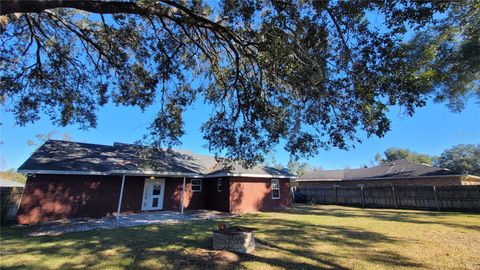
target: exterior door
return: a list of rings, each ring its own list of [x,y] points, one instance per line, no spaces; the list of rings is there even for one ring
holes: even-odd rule
[[[163,208],[164,195],[165,185],[165,179],[145,179],[144,190],[143,195],[142,210],[162,210]]]

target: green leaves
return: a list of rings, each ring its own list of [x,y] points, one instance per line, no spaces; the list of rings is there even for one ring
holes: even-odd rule
[[[414,162],[421,164],[426,164],[431,165],[435,162],[436,158],[436,157],[418,153],[412,151],[408,149],[400,148],[388,148],[384,153],[385,158],[383,158],[377,154],[375,158],[377,162],[381,163],[394,161],[400,159],[405,159],[409,161]]]
[[[409,45],[411,54],[409,62],[411,66],[415,67],[419,81],[423,84],[426,89],[433,92],[435,100],[439,102],[447,102],[449,107],[454,111],[461,111],[468,97],[476,97],[480,102],[480,7],[474,0],[462,4],[453,5],[450,14],[433,25],[429,27],[424,31],[418,33]]]
[[[437,161],[436,165],[440,167],[449,169],[452,171],[464,174],[470,174],[480,176],[480,144],[465,144],[467,145],[460,144],[453,147],[444,151],[440,156]]]
[[[3,17],[0,56],[0,83],[1,99],[15,115],[20,125],[38,120],[40,113],[45,113],[58,125],[80,124],[84,128],[95,127],[97,110],[108,102],[145,109],[151,105],[160,109],[148,130],[147,141],[159,146],[179,144],[183,133],[183,112],[200,98],[214,109],[202,129],[210,151],[230,159],[238,159],[248,166],[262,161],[264,155],[282,141],[293,159],[313,155],[321,148],[338,147],[346,150],[360,140],[360,134],[381,137],[390,129],[386,113],[391,105],[403,106],[409,116],[432,95],[439,101],[448,100],[454,109],[461,109],[464,99],[471,94],[480,92],[478,85],[479,53],[478,6],[474,1],[449,3],[413,1],[274,1],[266,0],[238,1],[224,0],[217,6],[205,1],[174,1],[162,0],[157,2],[143,1],[137,2],[109,1],[85,2],[65,1],[56,6],[43,2],[33,8],[20,2],[4,2],[3,12],[24,12],[19,18],[12,15]],[[371,13],[385,19],[380,32],[372,22]],[[409,43],[402,42],[408,29],[418,30],[416,37]],[[445,12],[443,19],[434,20],[435,16]]]

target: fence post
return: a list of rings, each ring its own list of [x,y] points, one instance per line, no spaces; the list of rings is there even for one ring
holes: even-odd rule
[[[361,192],[362,206],[362,208],[365,208],[365,200],[364,191],[364,187],[362,186],[360,186]]]
[[[393,185],[391,186],[392,188],[392,190],[394,202],[395,208],[399,208],[398,207],[396,196],[395,189]]]
[[[338,198],[337,195],[338,197],[337,192],[337,188],[335,185],[334,190],[335,200],[335,204],[338,204]]]
[[[434,197],[437,209],[437,211],[440,211],[440,208],[437,196],[436,187],[434,184],[433,189]]]

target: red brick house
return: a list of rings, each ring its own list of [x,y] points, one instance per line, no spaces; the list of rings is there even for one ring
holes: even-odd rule
[[[249,170],[237,165],[226,168],[221,165],[211,156],[198,155],[187,151],[169,150],[153,151],[147,148],[134,145],[116,143],[112,146],[53,140],[49,140],[43,145],[19,168],[17,172],[29,174],[27,180],[17,216],[19,224],[29,224],[53,220],[82,217],[99,217],[129,212],[161,210],[208,209],[235,213],[282,209],[290,207],[292,202],[289,181],[294,175],[276,169],[257,165]]]
[[[439,186],[462,185],[480,185],[480,176],[462,174],[445,169],[418,163],[411,162],[405,159],[401,159],[368,168],[363,168],[339,170],[319,170],[307,173],[295,181],[297,186],[301,189],[321,187],[356,187],[363,186],[367,187],[380,186]]]

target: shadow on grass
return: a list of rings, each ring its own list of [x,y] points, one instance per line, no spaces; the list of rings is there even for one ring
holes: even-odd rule
[[[72,258],[58,263],[58,269],[87,268],[107,268],[112,267],[132,269],[138,268],[149,269],[231,269],[244,268],[244,263],[261,263],[276,267],[290,269],[348,269],[337,263],[341,255],[317,251],[315,244],[322,243],[347,248],[367,249],[378,243],[387,243],[399,240],[376,232],[350,229],[340,226],[317,226],[301,220],[289,220],[278,218],[272,218],[266,214],[251,214],[236,218],[213,221],[197,221],[171,225],[156,225],[73,233],[57,236],[25,237],[21,229],[8,229],[2,231],[1,240],[2,244],[1,253],[2,257],[29,255],[35,257],[37,261],[10,260],[8,264],[2,265],[2,269],[40,269],[49,265],[48,258]],[[259,252],[252,254],[235,254],[230,252],[212,250],[211,234],[219,222],[256,227],[259,231],[257,238]],[[422,267],[421,263],[415,262],[405,256],[389,251],[359,253],[360,259],[380,264],[392,268],[401,266]],[[310,207],[298,207],[281,213],[315,215],[317,210]],[[339,214],[337,210],[332,215]]]
[[[318,215],[343,218],[370,218],[383,221],[390,221],[421,224],[430,224],[441,225],[454,228],[460,228],[477,231],[480,230],[480,226],[476,225],[471,225],[449,222],[441,219],[452,217],[475,216],[480,218],[480,214],[474,213],[450,212],[442,212],[423,210],[399,210],[391,209],[369,208],[358,208],[330,205],[323,205],[329,209],[322,209],[322,205],[317,205],[315,206],[303,204],[296,204],[294,208],[286,210],[283,213],[299,215]]]

